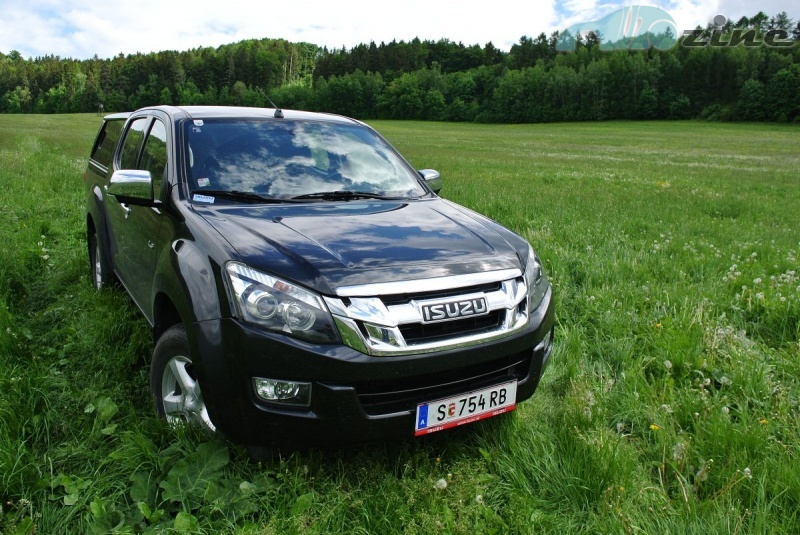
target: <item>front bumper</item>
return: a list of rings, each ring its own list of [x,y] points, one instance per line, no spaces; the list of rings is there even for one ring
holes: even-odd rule
[[[253,446],[344,446],[380,440],[410,438],[414,436],[416,404],[430,401],[517,379],[517,404],[532,396],[547,363],[552,347],[554,316],[552,293],[550,288],[539,307],[532,315],[528,326],[505,338],[459,349],[416,355],[390,356],[370,356],[343,345],[317,345],[262,330],[234,319],[214,320],[194,324],[189,337],[200,383],[211,418],[218,430],[234,441]],[[263,401],[255,395],[252,384],[253,376],[313,383],[310,407],[291,407]]]

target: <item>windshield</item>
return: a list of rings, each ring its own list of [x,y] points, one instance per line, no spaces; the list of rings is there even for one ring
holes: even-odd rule
[[[294,197],[334,192],[357,192],[389,197],[418,197],[427,193],[420,184],[417,177],[383,139],[366,126],[320,122],[264,119],[240,120],[195,120],[185,123],[185,142],[187,146],[190,191],[197,194],[217,192],[252,192],[271,199],[290,199]],[[330,196],[319,199],[332,200]]]

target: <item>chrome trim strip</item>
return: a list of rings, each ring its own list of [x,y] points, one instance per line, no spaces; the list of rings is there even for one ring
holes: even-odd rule
[[[92,159],[89,160],[89,165],[95,168],[95,172],[96,171],[104,177],[106,176],[108,172],[108,168],[107,167]]]
[[[400,356],[414,354],[422,354],[468,347],[474,345],[503,338],[515,332],[526,325],[528,321],[528,315],[520,315],[514,325],[486,333],[460,337],[445,341],[403,346],[393,346],[384,342],[369,340],[364,343],[368,350],[368,354],[375,356]]]
[[[344,286],[337,289],[336,294],[341,297],[367,297],[413,293],[422,293],[430,291],[445,290],[472,286],[521,277],[522,273],[519,268],[508,269],[470,274],[413,280],[350,286]]]

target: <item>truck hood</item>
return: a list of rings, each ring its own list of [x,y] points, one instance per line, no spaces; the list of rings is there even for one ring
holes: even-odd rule
[[[520,257],[525,258],[527,245],[523,239],[494,222],[464,208],[441,199],[403,202],[381,201],[322,202],[297,205],[194,205],[195,210],[227,240],[245,263],[251,267],[297,282],[324,294],[335,294],[337,287],[423,279],[515,268],[523,269]]]

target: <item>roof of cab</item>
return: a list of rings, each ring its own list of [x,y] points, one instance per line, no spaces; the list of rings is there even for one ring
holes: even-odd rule
[[[163,105],[144,108],[141,110],[159,110],[169,115],[175,119],[186,119],[241,118],[274,118],[276,109],[270,108],[240,107],[230,106],[173,106]],[[310,120],[336,123],[361,124],[360,121],[340,115],[283,109],[284,117],[275,120]],[[128,112],[124,114],[111,114],[105,118],[126,118],[136,112]]]
[[[131,112],[122,112],[118,113],[114,113],[110,114],[104,116],[104,120],[108,121],[111,120],[125,120],[133,113]]]

